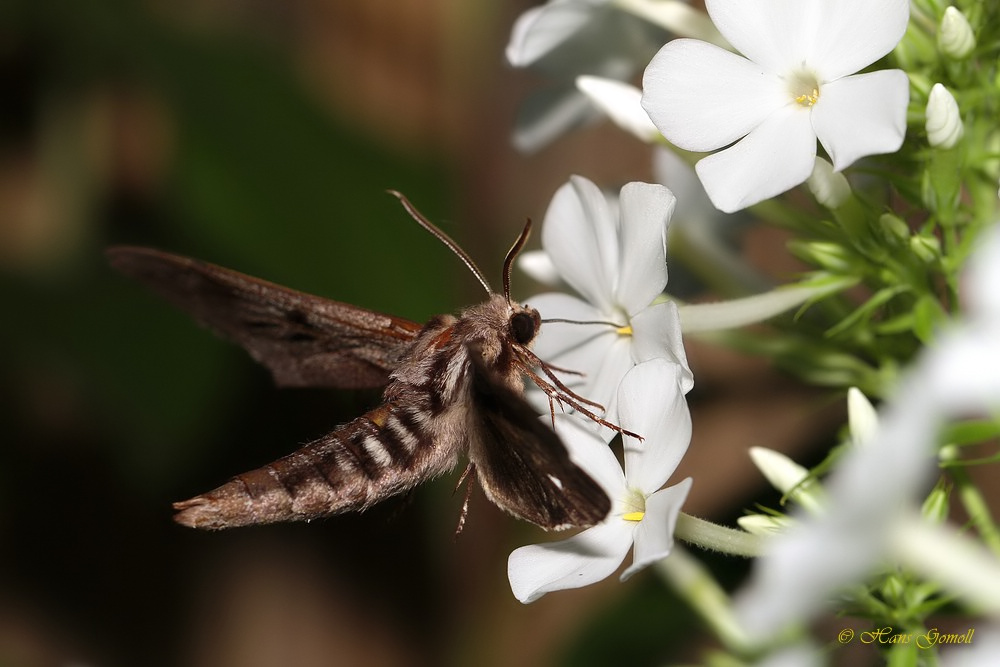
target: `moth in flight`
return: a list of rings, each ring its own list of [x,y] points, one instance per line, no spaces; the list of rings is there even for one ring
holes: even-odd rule
[[[472,480],[478,480],[486,496],[503,511],[549,530],[590,526],[603,520],[612,506],[604,489],[572,461],[563,442],[522,396],[525,375],[547,394],[551,405],[567,406],[618,432],[623,430],[593,413],[601,407],[573,393],[531,349],[542,322],[538,311],[509,299],[510,266],[530,233],[530,220],[504,259],[502,295],[494,292],[469,256],[398,193],[392,191],[415,220],[457,254],[488,292],[486,301],[462,310],[458,316],[438,315],[422,326],[410,321],[304,293],[197,260],[147,248],[114,246],[106,252],[114,268],[150,287],[212,331],[244,347],[254,359],[269,369],[277,385],[285,387],[386,388],[379,406],[275,462],[236,476],[216,489],[174,504],[176,522],[195,528],[216,529],[284,521],[303,520],[363,509],[453,469],[464,456],[469,462],[461,478],[470,480],[458,530],[464,522]]]

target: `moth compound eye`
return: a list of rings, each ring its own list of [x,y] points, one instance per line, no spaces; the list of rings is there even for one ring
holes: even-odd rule
[[[511,317],[509,323],[510,333],[516,342],[523,345],[528,343],[535,338],[537,331],[537,324],[534,318],[529,314],[525,312],[518,312]]]

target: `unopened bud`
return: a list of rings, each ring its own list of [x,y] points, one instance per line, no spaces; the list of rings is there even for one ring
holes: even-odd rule
[[[862,392],[855,387],[850,387],[847,394],[848,418],[851,439],[855,446],[862,446],[870,442],[878,427],[878,415],[872,404]]]
[[[941,83],[936,83],[932,88],[927,102],[925,126],[928,136],[928,142],[933,147],[945,149],[950,149],[960,140],[964,133],[964,129],[958,105],[951,93]]]
[[[763,475],[773,486],[813,514],[821,514],[824,510],[825,503],[820,485],[813,479],[808,470],[799,465],[783,454],[773,450],[761,447],[751,447],[749,453],[753,462]]]
[[[947,519],[950,507],[949,500],[949,490],[945,485],[938,483],[931,491],[922,506],[921,512],[923,517],[931,522],[939,524],[944,523]]]
[[[836,243],[823,241],[806,241],[802,242],[794,240],[789,243],[789,248],[799,256],[824,268],[839,273],[850,273],[853,269],[852,258],[842,246]]]
[[[975,47],[976,41],[971,27],[964,14],[953,6],[949,6],[944,12],[937,35],[938,47],[944,55],[957,60],[967,57]]]
[[[768,536],[780,533],[792,525],[792,519],[784,516],[780,516],[760,514],[750,514],[738,518],[737,523],[742,529],[751,534],[763,536]]]
[[[834,171],[832,165],[824,159],[816,157],[814,168],[807,181],[807,185],[818,202],[828,209],[836,209],[851,195],[851,188],[846,178],[842,173]]]
[[[932,263],[936,261],[940,258],[941,251],[940,242],[936,237],[925,235],[917,235],[910,238],[910,249],[918,258],[927,263]]]
[[[886,212],[879,217],[879,222],[880,228],[886,232],[887,238],[897,245],[901,242],[908,243],[911,232],[909,227],[902,219],[895,215]]]

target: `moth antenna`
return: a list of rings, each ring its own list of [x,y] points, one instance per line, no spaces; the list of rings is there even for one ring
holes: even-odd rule
[[[503,263],[503,291],[506,299],[510,304],[510,274],[513,261],[523,248],[529,237],[532,225],[531,219],[527,217],[525,225],[520,234],[508,252]]]
[[[540,321],[543,323],[564,323],[584,325],[603,325],[612,327],[618,329],[622,329],[626,327],[613,322],[605,321],[583,321],[561,318],[544,318]]]
[[[465,251],[450,237],[419,212],[413,204],[401,192],[394,190],[388,190],[388,193],[396,197],[414,220],[449,248],[469,269],[485,289],[488,295],[494,294],[493,290],[478,267]]]

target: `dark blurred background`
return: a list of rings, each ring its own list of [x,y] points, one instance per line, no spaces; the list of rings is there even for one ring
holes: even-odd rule
[[[144,289],[109,271],[102,252],[109,244],[143,244],[198,257],[289,286],[420,321],[482,299],[481,289],[456,259],[410,220],[385,189],[398,189],[463,245],[496,284],[503,254],[528,215],[539,221],[555,189],[575,172],[609,187],[649,177],[649,152],[608,125],[585,129],[530,157],[516,154],[508,141],[518,103],[538,81],[504,66],[502,54],[513,20],[530,2],[435,0],[148,0],[5,0],[0,12],[0,666],[201,666],[650,664],[699,655],[690,613],[650,575],[555,595],[525,608],[513,599],[506,582],[506,556],[516,546],[546,538],[540,531],[503,516],[480,495],[474,496],[465,533],[453,540],[461,499],[451,495],[455,477],[425,485],[409,503],[391,501],[361,516],[205,534],[174,526],[169,505],[282,455],[373,405],[378,394],[274,389],[267,374],[238,349],[213,337]],[[743,453],[747,446],[807,443],[816,406],[758,362],[693,346],[688,349],[697,374],[695,442],[682,474],[697,474],[688,512],[731,521],[762,486]],[[514,289],[523,297],[534,288],[518,274]]]

